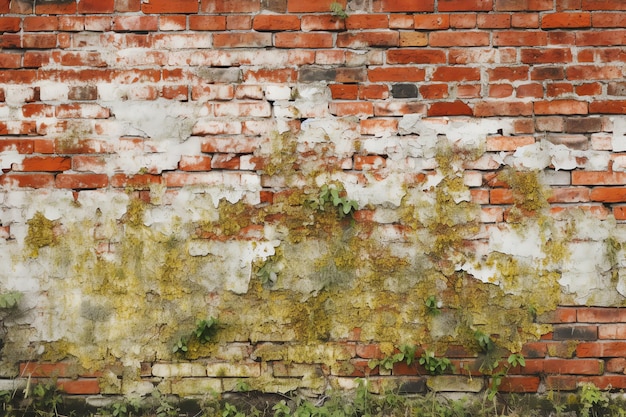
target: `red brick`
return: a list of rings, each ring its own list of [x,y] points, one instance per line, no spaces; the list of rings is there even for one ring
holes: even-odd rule
[[[351,14],[345,21],[346,29],[351,30],[381,29],[389,27],[389,21],[387,15],[375,14]]]
[[[449,14],[417,14],[413,17],[414,21],[414,28],[418,30],[443,30],[448,29],[450,25],[449,20]]]
[[[331,96],[333,99],[350,100],[356,100],[359,96],[359,88],[357,85],[353,84],[346,85],[342,84],[333,84],[329,86],[331,92]]]
[[[74,14],[77,10],[77,6],[76,2],[35,2],[35,14],[47,14],[51,15],[68,14]]]
[[[541,342],[531,342],[526,344],[522,347],[521,354],[526,358],[544,358],[547,354],[547,347],[545,343]]]
[[[492,69],[488,69],[487,72],[490,82],[503,81],[503,80],[510,81],[520,81],[527,80],[529,76],[529,66],[509,66],[507,67],[497,67]]]
[[[356,355],[361,358],[370,359],[381,359],[385,356],[380,350],[380,346],[377,344],[362,344],[358,343],[356,346]]]
[[[626,10],[626,4],[621,2],[617,2],[612,0],[582,0],[582,9],[585,10]]]
[[[54,16],[34,16],[30,17],[25,17],[23,20],[23,27],[24,31],[34,32],[35,31],[53,31],[57,30],[59,26],[58,17]]]
[[[272,34],[263,32],[259,33],[250,32],[246,33],[218,33],[213,35],[213,39],[214,47],[219,48],[256,47],[260,48],[263,47],[268,47],[272,45]]]
[[[626,185],[626,172],[617,172],[595,171],[572,171],[572,185]]]
[[[141,4],[142,0],[115,0],[115,12],[139,12],[141,9]]]
[[[240,156],[235,154],[214,154],[211,160],[211,169],[217,169],[236,170],[240,169]],[[187,171],[200,171],[200,169],[191,169]],[[201,171],[207,171],[206,170]]]
[[[588,104],[585,102],[574,100],[553,100],[551,101],[538,101],[534,103],[534,111],[537,115],[560,114],[570,115],[579,114],[588,114]]]
[[[449,94],[448,89],[448,84],[426,84],[428,85],[423,85],[419,87],[419,91],[424,99],[444,99],[448,98]]]
[[[448,47],[452,46],[459,47],[488,46],[490,43],[490,37],[488,32],[454,31],[456,32],[434,32],[429,35],[429,45],[436,47]]]
[[[438,10],[441,12],[475,11],[491,11],[493,7],[493,0],[439,0],[438,5]]]
[[[258,0],[201,0],[201,12],[208,13],[251,13],[260,11],[261,2]]]
[[[55,179],[54,174],[45,174],[41,173],[31,174],[8,174],[0,175],[0,183],[5,187],[16,186],[22,188],[49,188],[54,187],[54,183]]]
[[[613,323],[626,322],[626,309],[607,307],[609,308],[597,307],[580,307],[577,311],[577,321],[583,323]]]
[[[4,53],[0,52],[0,68],[22,68],[22,53]]]
[[[429,117],[442,116],[472,115],[472,109],[465,103],[459,100],[452,102],[440,102],[432,103],[429,108],[427,113]]]
[[[108,178],[106,174],[58,174],[56,177],[55,186],[58,188],[81,189],[92,189],[103,188],[108,185]]]
[[[612,373],[625,373],[626,369],[626,358],[613,358],[606,361],[606,371]]]
[[[614,206],[612,207],[613,211],[613,214],[616,220],[626,220],[626,206]]]
[[[616,323],[614,324],[603,324],[598,327],[598,335],[599,339],[610,339],[617,340],[619,339],[626,340],[626,324],[622,323]]]
[[[544,14],[542,18],[541,25],[544,29],[565,28],[582,28],[591,26],[591,13],[587,12],[559,12],[555,13]]]
[[[103,13],[101,14],[113,13],[115,9],[114,4],[114,0],[79,0],[78,5],[78,13]]]
[[[496,205],[503,204],[513,204],[514,200],[513,198],[513,194],[512,190],[504,188],[498,188],[490,190],[490,195],[489,202]]]
[[[546,388],[552,391],[558,392],[563,391],[573,391],[577,389],[577,377],[573,376],[547,375],[546,378]]]
[[[88,372],[82,369],[79,365],[67,362],[49,363],[25,362],[19,363],[20,375],[25,376],[29,376],[35,378],[49,378],[53,377],[62,378],[89,377],[97,377],[101,376],[101,372]]]
[[[582,31],[576,32],[576,45],[581,46],[613,46],[626,44],[626,30],[621,29],[619,30],[589,31]]]
[[[538,67],[532,68],[530,75],[531,80],[559,80],[564,79],[565,75],[564,70],[562,66],[558,67],[552,66],[547,66],[543,67]]]
[[[532,103],[528,102],[512,102],[490,101],[482,101],[474,104],[474,115],[478,117],[507,116],[528,116],[532,115],[533,109]]]
[[[368,70],[368,77],[371,82],[382,82],[386,81],[395,82],[415,82],[424,81],[425,77],[425,70],[421,68],[411,67],[370,67]]]
[[[367,119],[359,121],[360,130],[361,135],[375,135],[382,132],[397,132],[398,128],[398,120],[393,118],[375,118],[371,119]],[[358,155],[354,155],[356,168],[356,163]],[[365,163],[365,160],[360,159],[359,162]],[[372,162],[376,162],[376,159],[372,159]],[[383,159],[382,163],[384,164],[385,160]]]
[[[226,17],[226,30],[248,30],[252,28],[252,17],[248,15],[230,15]]]
[[[477,16],[477,24],[478,28],[489,29],[505,29],[511,27],[511,15],[504,13],[499,13],[495,14],[481,14]]]
[[[525,48],[521,50],[521,62],[526,64],[557,63],[563,63],[572,62],[572,54],[569,48]]]
[[[408,14],[393,14],[389,16],[389,28],[398,29],[412,29],[414,26],[414,20],[412,16]]]
[[[425,0],[421,1],[407,0],[374,0],[374,11],[377,12],[433,12],[434,8],[435,0]],[[304,1],[308,0],[301,0]]]
[[[516,28],[539,28],[539,15],[536,13],[516,13],[511,16],[511,27]]]
[[[623,28],[626,20],[626,13],[593,13],[591,18],[593,27],[600,27],[604,28],[608,27],[613,28]]]
[[[57,36],[53,34],[24,34],[22,37],[22,48],[39,49],[44,49],[53,48],[57,47]]]
[[[387,63],[392,64],[441,64],[446,63],[447,59],[446,53],[442,50],[438,49],[391,49],[386,52],[387,58]]]
[[[281,48],[329,48],[333,46],[333,35],[329,33],[297,33],[282,32],[274,34],[274,46]]]
[[[541,381],[539,377],[531,376],[506,376],[502,378],[500,386],[498,387],[498,391],[503,392],[530,393],[537,392]]]
[[[341,33],[337,35],[336,46],[342,48],[350,48],[361,49],[367,47],[393,47],[399,45],[399,33],[396,31],[382,31],[380,32],[355,32]]]
[[[551,10],[553,7],[553,0],[495,0],[495,11],[534,11]]]
[[[277,31],[300,30],[300,20],[297,16],[289,15],[272,15],[262,14],[254,17],[253,26],[254,30],[261,31]]]
[[[358,92],[359,90],[358,97],[361,99],[378,99],[383,100],[389,98],[389,89],[387,85],[370,84],[368,85],[358,85]]]
[[[575,91],[576,95],[581,96],[586,96],[584,95],[592,96],[596,96],[602,94],[602,84],[598,83],[587,83],[575,86]]]
[[[510,151],[514,151],[518,148],[524,146],[530,145],[535,143],[535,138],[532,136],[488,136],[486,139],[486,150],[489,152]]]
[[[626,386],[626,375],[605,375],[603,376],[592,376],[578,377],[578,382],[587,383],[591,383],[598,388],[602,390],[623,390]]]
[[[148,14],[182,13],[197,13],[199,2],[196,0],[151,0],[148,2],[142,2],[141,8],[143,13]]]
[[[28,172],[42,171],[45,172],[62,172],[71,169],[71,159],[66,157],[32,157],[24,159],[21,165],[21,171]]]
[[[354,155],[354,164],[353,168],[356,170],[365,170],[378,169],[385,168],[386,164],[386,158],[376,155]]]
[[[457,66],[451,67],[445,66],[440,66],[435,69],[432,76],[432,81],[480,81],[480,69],[471,67],[461,67]]]
[[[605,341],[601,342],[585,342],[581,343],[577,346],[576,355],[581,358],[586,357],[622,357],[626,348],[626,341],[620,341],[608,342]]]
[[[17,17],[0,17],[0,32],[18,32],[20,29],[21,23],[21,19]]]
[[[477,15],[474,13],[455,13],[450,16],[450,25],[452,28],[471,29],[477,27]]]
[[[545,32],[531,31],[502,31],[493,33],[493,46],[540,46],[547,45],[548,41],[547,35]]]
[[[373,103],[369,102],[361,102],[355,101],[353,102],[331,102],[329,107],[331,114],[338,116],[351,116],[368,117],[373,115]]]
[[[99,394],[100,390],[99,383],[97,379],[79,379],[75,380],[67,379],[58,379],[56,382],[57,387],[62,391],[68,394],[82,395],[95,394]]]
[[[583,65],[568,66],[566,70],[566,75],[569,80],[580,80],[603,79],[620,79],[623,77],[621,67],[615,66],[605,66]]]
[[[301,19],[301,29],[304,31],[313,31],[317,30],[336,31],[345,30],[345,23],[342,19],[337,19],[330,15],[304,15]]]
[[[604,100],[600,101],[593,101],[589,103],[589,113],[610,114],[626,114],[626,100]]]
[[[321,12],[330,12],[329,5],[324,2],[314,2],[306,0],[287,0],[287,11],[291,13],[298,13]],[[345,10],[347,0],[338,0],[338,2]]]
[[[189,18],[189,29],[197,31],[220,31],[226,29],[226,16],[216,16],[194,15],[190,15]]]
[[[626,188],[622,187],[597,187],[592,189],[590,197],[591,201],[596,201],[608,203],[617,203],[626,202]]]
[[[116,15],[113,20],[112,25],[112,30],[120,32],[129,31],[158,31],[158,16],[122,16]]]
[[[4,14],[9,13],[10,9],[10,0],[0,0],[0,13]]]

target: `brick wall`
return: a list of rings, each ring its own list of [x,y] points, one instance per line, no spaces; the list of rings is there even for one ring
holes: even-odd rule
[[[517,392],[576,389],[576,383],[590,381],[604,389],[626,389],[624,296],[626,195],[626,4],[603,0],[342,0],[345,19],[330,13],[330,1],[278,0],[102,0],[56,1],[0,0],[0,261],[0,290],[24,294],[17,308],[3,313],[0,389],[33,378],[55,377],[68,394],[145,394],[154,389],[187,397],[210,390],[233,391],[241,379],[264,391],[321,393],[330,387],[352,388],[357,377],[370,376],[372,391],[398,385],[407,390],[484,390],[490,378],[479,371],[481,355],[471,335],[477,330],[491,337],[504,354],[522,352],[527,367],[510,369],[500,389]],[[433,350],[455,363],[455,372],[435,377],[416,364],[370,369],[371,360],[384,360],[406,344]],[[343,219],[329,203],[322,211],[310,203],[330,183],[359,209]],[[219,319],[217,338],[204,345],[192,337],[196,320],[211,316]],[[188,354],[172,353],[172,346],[183,337],[189,344]]]

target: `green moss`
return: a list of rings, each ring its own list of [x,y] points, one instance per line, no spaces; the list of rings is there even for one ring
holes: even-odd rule
[[[28,229],[27,235],[25,239],[26,246],[29,252],[29,256],[34,257],[38,257],[40,249],[46,246],[50,246],[55,244],[57,240],[54,229],[56,223],[48,219],[38,210],[31,219],[27,221]]]
[[[539,171],[517,171],[510,168],[506,168],[499,174],[498,178],[509,185],[513,193],[514,205],[516,210],[511,213],[511,218],[517,220],[529,215],[533,215],[544,208],[548,207],[548,199],[550,195],[550,189],[544,186],[540,179],[540,175]]]

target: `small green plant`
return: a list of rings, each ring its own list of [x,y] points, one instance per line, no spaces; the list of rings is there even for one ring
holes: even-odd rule
[[[182,335],[174,345],[173,349],[172,350],[173,353],[179,353],[183,354],[187,352],[188,350],[188,338]]]
[[[381,359],[371,359],[368,363],[369,368],[373,369],[378,366],[384,369],[389,371],[393,370],[394,364],[404,361],[409,365],[413,362],[417,348],[418,346],[404,345],[399,348],[399,352]]]
[[[218,321],[213,317],[211,317],[207,320],[198,320],[196,324],[196,328],[194,332],[198,340],[202,343],[206,343],[212,340],[215,335],[217,331]]]
[[[221,417],[246,417],[244,413],[239,411],[238,411],[237,407],[231,404],[227,403],[224,404],[224,409],[222,410]]]
[[[345,19],[349,16],[341,4],[337,2],[332,2],[330,5],[330,10],[333,16],[338,18],[341,19]]]
[[[152,391],[152,396],[157,402],[156,409],[154,410],[156,417],[175,417],[179,415],[180,409],[176,407],[167,401],[166,397],[161,394],[158,390]]]
[[[495,345],[492,338],[488,335],[479,330],[474,331],[474,337],[480,348],[484,353],[488,353],[494,351]]]
[[[410,364],[414,361],[417,349],[417,346],[413,345],[402,345],[399,349],[403,356],[402,360],[404,360],[405,361],[407,365],[412,365]]]
[[[494,399],[496,395],[504,377],[508,374],[511,368],[516,366],[525,367],[526,365],[525,359],[521,353],[515,353],[509,355],[505,363],[501,363],[500,359],[496,360],[494,363],[488,362],[489,365],[485,368],[480,368],[486,374],[491,375],[491,382],[487,390],[487,395],[490,400]],[[493,373],[493,370],[499,368],[497,372]]]
[[[436,298],[433,294],[426,299],[425,303],[428,315],[435,316],[441,314],[441,311]]]
[[[448,370],[453,370],[454,368],[451,362],[448,358],[436,357],[433,351],[426,350],[421,356],[419,360],[419,364],[423,366],[430,374],[434,375],[438,375],[442,374]]]
[[[113,402],[104,413],[113,417],[129,417],[138,416],[140,411],[140,406],[139,399],[135,398],[131,398]]]
[[[198,320],[196,323],[196,327],[190,336],[181,336],[175,343],[172,349],[173,353],[185,354],[188,350],[188,345],[191,338],[194,337],[201,343],[207,343],[213,339],[218,329],[218,322],[216,318],[212,317],[206,320]]]
[[[25,391],[25,397],[28,401],[27,409],[31,410],[35,415],[43,417],[59,417],[58,406],[63,403],[63,397],[57,386],[55,379],[52,379],[45,383],[39,383],[32,386],[30,384],[30,378]]]
[[[277,282],[278,275],[282,268],[281,261],[282,257],[278,255],[275,255],[268,257],[256,273],[256,275],[261,281],[262,285],[267,286],[271,286]]]
[[[236,381],[235,390],[235,391],[240,392],[247,392],[251,390],[251,388],[249,384],[245,381],[241,379],[240,379]]]
[[[580,417],[595,417],[599,415],[603,415],[602,410],[607,407],[609,403],[609,399],[607,394],[603,392],[596,386],[592,383],[581,383],[579,387]]]
[[[354,200],[349,200],[345,195],[345,191],[342,185],[333,183],[329,185],[325,184],[321,187],[317,196],[309,199],[309,204],[312,208],[320,211],[324,211],[328,205],[339,209],[338,212],[341,218],[358,210],[358,203]]]
[[[272,409],[274,412],[274,417],[288,417],[291,415],[291,411],[290,407],[286,404],[285,400],[281,400],[272,407]]]

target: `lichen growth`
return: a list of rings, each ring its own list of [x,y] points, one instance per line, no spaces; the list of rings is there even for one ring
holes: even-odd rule
[[[38,210],[31,219],[27,221],[28,228],[28,232],[25,240],[26,246],[30,256],[35,258],[39,256],[39,250],[44,247],[54,245],[56,242],[56,238],[54,229],[56,223],[48,219]]]

